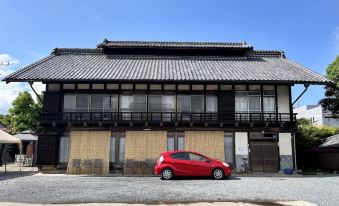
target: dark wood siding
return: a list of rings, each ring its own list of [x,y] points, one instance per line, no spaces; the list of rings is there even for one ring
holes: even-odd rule
[[[218,111],[221,113],[225,113],[234,114],[235,110],[235,95],[234,91],[227,91],[220,93],[218,96]],[[232,115],[228,115],[224,117],[223,116],[222,120],[227,121],[232,121],[234,120],[234,116]]]
[[[54,134],[44,134],[42,135],[38,135],[39,140],[38,144],[37,159],[37,165],[56,165],[58,160],[58,147],[59,149],[58,142],[58,135]]]
[[[61,98],[60,92],[47,92],[44,94],[43,105],[43,112],[59,112],[60,110],[60,96]]]
[[[278,143],[276,142],[250,142],[250,154],[251,168],[252,172],[274,172],[272,173],[278,172],[279,168],[279,158]]]

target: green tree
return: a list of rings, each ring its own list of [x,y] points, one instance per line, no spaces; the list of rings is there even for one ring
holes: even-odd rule
[[[13,134],[26,130],[36,131],[37,127],[37,123],[39,115],[40,110],[41,112],[42,105],[39,103],[35,103],[35,102],[31,95],[26,91],[22,92],[18,95],[18,96],[13,102],[8,114],[10,131]]]
[[[302,118],[297,120],[298,130],[298,131],[296,135],[296,144],[297,150],[303,150],[312,148],[320,146],[321,142],[322,144],[326,138],[334,135],[339,133],[339,128],[335,128],[326,126],[318,126],[312,125],[310,120],[308,119]]]
[[[329,112],[331,116],[335,117],[339,117],[339,56],[337,56],[337,57],[328,67],[326,71],[326,77],[334,82],[325,86],[325,98],[319,101],[319,102],[323,108]]]

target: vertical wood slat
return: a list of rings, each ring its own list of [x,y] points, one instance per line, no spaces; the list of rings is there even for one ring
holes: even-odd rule
[[[210,157],[213,158],[224,161],[225,160],[224,147],[224,132],[222,131],[185,131],[185,148],[186,150],[190,150],[198,152]]]
[[[58,92],[46,92],[44,93],[43,104],[43,112],[59,112],[60,105],[60,93]]]
[[[130,159],[136,161],[144,161],[147,159],[152,159],[156,160],[160,155],[161,152],[167,151],[167,131],[126,131],[125,154],[125,160]]]
[[[45,134],[41,135],[38,135],[39,139],[39,143],[37,149],[37,165],[41,166],[44,165],[50,165],[52,166],[57,164],[58,160],[58,155],[57,157],[58,152],[57,149],[59,148],[58,143],[58,135],[52,134]]]
[[[67,174],[78,174],[76,173],[85,174],[89,171],[83,167],[84,161],[85,159],[89,159],[94,161],[94,159],[102,159],[103,164],[102,167],[101,174],[108,174],[109,172],[110,143],[111,133],[110,131],[70,131],[70,138],[69,157],[68,161]],[[73,159],[81,159],[81,169],[77,170],[76,168],[72,168]],[[88,173],[96,173],[99,171],[94,171],[93,169]]]

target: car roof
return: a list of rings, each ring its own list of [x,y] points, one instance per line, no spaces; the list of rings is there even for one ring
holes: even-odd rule
[[[168,154],[168,155],[181,152],[193,153],[204,156],[206,157],[207,156],[195,151],[185,150],[171,150],[173,151],[168,151],[161,154]]]

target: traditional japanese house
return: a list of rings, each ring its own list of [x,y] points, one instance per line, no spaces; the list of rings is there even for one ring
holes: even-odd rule
[[[169,150],[193,150],[232,164],[237,172],[278,172],[286,168],[295,168],[294,140],[296,127],[296,120],[292,108],[291,87],[296,84],[325,84],[329,82],[326,78],[288,59],[282,51],[270,51],[256,50],[246,43],[192,42],[111,41],[106,40],[94,48],[57,48],[48,56],[6,77],[5,82],[43,82],[46,86],[43,101],[43,111],[40,115],[38,154],[37,163],[42,171],[49,169],[64,168],[70,173],[99,173],[119,172],[130,173],[150,173],[153,169],[153,163],[160,153]]]

